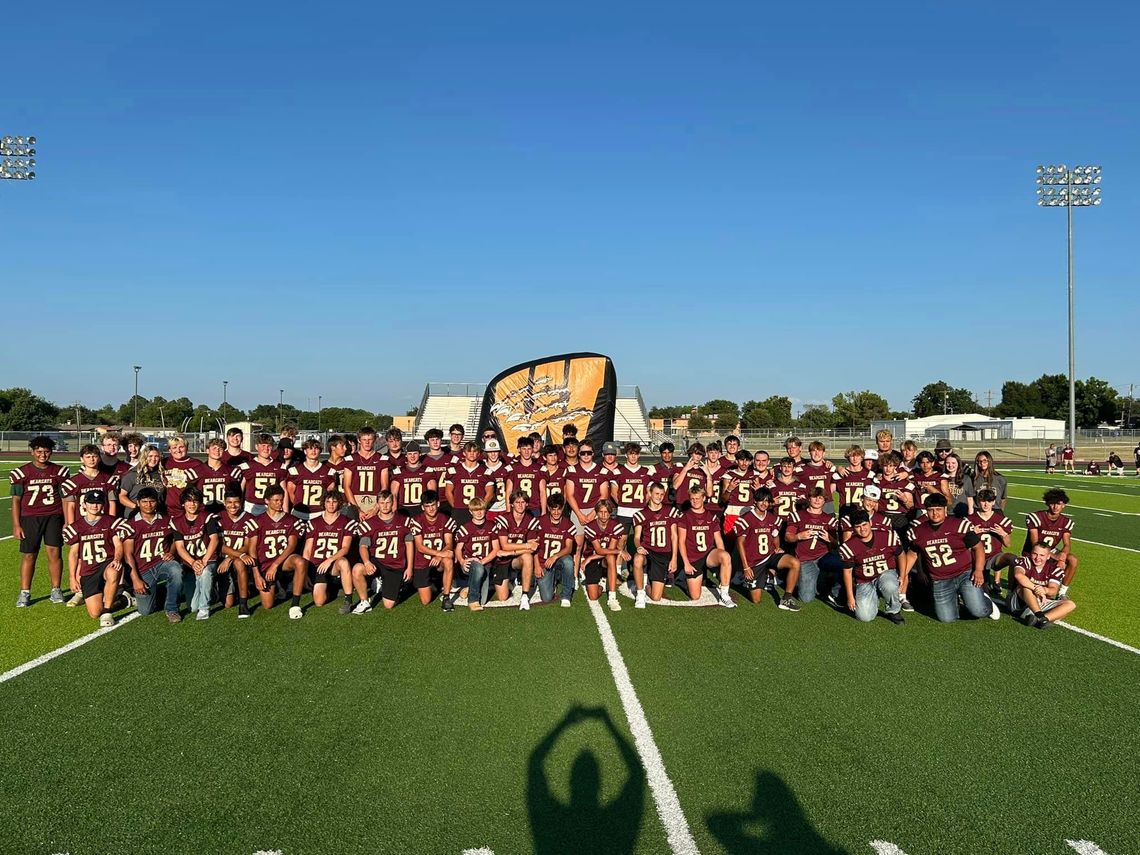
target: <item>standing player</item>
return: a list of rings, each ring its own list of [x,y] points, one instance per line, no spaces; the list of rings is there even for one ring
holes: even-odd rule
[[[301,555],[313,584],[313,599],[316,606],[321,607],[331,600],[329,592],[333,580],[338,580],[343,596],[340,615],[348,615],[352,609],[352,570],[348,557],[352,542],[351,521],[340,512],[344,503],[343,494],[330,487],[321,498],[322,512],[311,517],[305,527],[305,537]]]
[[[292,514],[302,520],[308,520],[321,515],[325,496],[329,491],[335,490],[336,482],[336,471],[327,463],[320,460],[322,449],[321,441],[313,437],[304,441],[301,447],[302,461],[288,468],[284,484]]]
[[[772,494],[775,513],[786,523],[797,509],[805,505],[807,500],[807,489],[795,473],[795,460],[790,456],[786,456],[780,460],[777,473],[774,479],[766,484]]]
[[[1136,474],[1136,477],[1140,477],[1140,443],[1134,448],[1134,458]]]
[[[242,447],[244,442],[244,433],[241,428],[231,427],[226,432],[226,446],[223,458],[225,463],[231,470],[253,459],[254,455]]]
[[[124,538],[130,533],[123,522],[104,512],[107,500],[104,492],[92,490],[82,496],[82,512],[73,524],[63,528],[63,540],[69,546],[68,563],[71,588],[82,593],[89,617],[99,621],[101,627],[114,626],[111,608],[118,589],[119,576],[122,569]]]
[[[1043,544],[1035,544],[1028,556],[1023,556],[1015,563],[1012,575],[1008,605],[1011,614],[1020,616],[1022,621],[1039,629],[1046,629],[1072,612],[1077,605],[1060,593],[1065,568],[1051,556],[1050,550]]]
[[[507,477],[506,488],[509,496],[519,489],[528,496],[528,511],[537,518],[542,512],[542,500],[540,487],[542,466],[534,455],[535,449],[530,436],[519,439],[517,443],[518,453],[515,460],[507,466]]]
[[[654,479],[650,468],[640,464],[641,445],[635,442],[629,442],[624,446],[625,461],[617,467],[617,473],[612,479],[609,486],[610,499],[615,505],[617,517],[627,534],[632,534],[632,520],[635,513],[646,506],[648,486]]]
[[[156,610],[157,585],[161,582],[165,583],[165,611],[168,621],[173,624],[181,622],[179,603],[182,593],[183,569],[169,548],[169,522],[158,513],[159,493],[155,488],[147,487],[141,490],[138,497],[138,511],[124,525],[124,557],[129,569],[138,612],[144,616]]]
[[[445,514],[450,516],[451,507],[447,502],[444,493],[444,486],[448,470],[458,460],[458,456],[442,448],[443,433],[440,429],[436,428],[426,432],[425,437],[427,448],[421,459],[424,469],[436,484],[436,490],[440,493],[443,500],[441,508]]]
[[[667,441],[660,444],[658,449],[660,458],[659,462],[653,466],[653,476],[666,487],[668,504],[674,505],[674,493],[673,482],[674,476],[682,469],[682,464],[674,459],[675,447],[674,443]]]
[[[912,475],[899,471],[900,459],[894,452],[879,458],[881,473],[877,482],[882,495],[882,508],[900,535],[906,530],[909,524],[907,515],[915,506],[916,487]],[[940,495],[940,491],[935,492]]]
[[[275,486],[281,486],[287,477],[287,470],[273,458],[273,440],[271,435],[263,433],[256,437],[255,447],[258,453],[254,459],[241,465],[235,472],[241,483],[244,493],[246,511],[256,516],[266,513],[268,489]],[[287,505],[283,505],[287,511]]]
[[[924,501],[926,513],[911,524],[909,540],[923,558],[923,562],[932,582],[932,590],[936,615],[939,622],[953,622],[959,619],[959,597],[969,613],[978,618],[988,616],[995,621],[1000,618],[1000,610],[983,591],[985,554],[978,535],[974,532],[972,524],[966,519],[947,520],[948,500],[940,493],[927,495]]]
[[[839,556],[843,563],[843,575],[848,608],[860,622],[870,622],[877,616],[880,596],[885,602],[885,617],[896,626],[902,624],[898,563],[903,550],[899,538],[893,529],[873,530],[869,514],[862,510],[857,510],[850,514],[854,535],[840,547]]]
[[[707,572],[711,568],[718,574],[718,603],[725,607],[736,607],[730,592],[732,569],[731,557],[724,547],[720,521],[716,514],[705,506],[706,492],[699,484],[689,488],[689,508],[682,513],[676,524],[678,549],[689,595],[692,600],[698,600],[702,593]]]
[[[600,464],[603,476],[607,484],[612,483],[618,472],[618,466],[617,457],[619,449],[616,443],[612,441],[606,441],[602,447],[602,460]]]
[[[1070,442],[1066,442],[1062,449],[1061,454],[1064,474],[1076,474],[1075,465],[1075,450]]]
[[[280,484],[273,484],[264,492],[265,512],[256,516],[256,526],[250,538],[251,546],[256,562],[252,568],[255,585],[259,593],[262,608],[268,610],[274,606],[278,585],[283,589],[291,582],[293,600],[289,613],[290,620],[304,617],[299,602],[306,578],[307,565],[296,551],[299,539],[298,520],[285,510],[285,490]]]
[[[343,494],[343,473],[348,465],[347,458],[348,442],[342,435],[334,434],[329,437],[327,446],[329,454],[327,461],[328,466],[332,469],[336,476],[335,485],[336,489]]]
[[[809,459],[798,468],[797,475],[810,492],[817,487],[824,489],[825,499],[824,510],[830,513],[835,513],[835,508],[832,498],[832,486],[833,476],[837,474],[835,466],[826,459],[826,446],[818,440],[809,443]]]
[[[794,594],[799,577],[800,565],[798,558],[783,552],[781,545],[782,520],[771,512],[772,494],[766,486],[753,490],[753,505],[735,520],[734,530],[737,551],[741,562],[743,587],[753,604],[761,601],[763,588],[775,591],[774,580],[781,569],[786,574],[785,593],[777,602],[780,609],[795,612],[800,610]]]
[[[1053,488],[1044,492],[1043,499],[1046,509],[1026,515],[1026,536],[1022,551],[1022,555],[1028,555],[1035,544],[1042,543],[1053,553],[1057,562],[1065,570],[1059,594],[1062,598],[1066,595],[1080,561],[1071,551],[1071,533],[1074,528],[1074,521],[1063,513],[1070,499],[1064,491],[1058,488]]]
[[[787,522],[786,536],[788,541],[795,544],[796,556],[800,563],[798,599],[807,604],[816,598],[821,572],[835,571],[833,553],[838,534],[838,528],[836,516],[825,511],[824,506],[826,495],[823,488],[815,488],[808,494],[808,505],[806,509],[793,511]],[[833,584],[833,598],[835,593]]]
[[[608,479],[603,473],[601,466],[593,461],[594,449],[591,441],[585,440],[578,444],[578,463],[567,466],[565,480],[565,501],[564,506],[568,506],[573,515],[573,521],[578,531],[595,519],[594,507],[598,500],[608,497]],[[547,514],[549,514],[553,497],[547,500]]]
[[[520,610],[529,610],[537,553],[539,546],[537,531],[538,521],[527,512],[528,498],[520,490],[510,494],[508,511],[494,520],[494,531],[498,538],[498,559],[493,571],[493,582],[497,588],[508,583],[512,571],[519,571],[522,587]]]
[[[61,497],[63,484],[69,479],[68,467],[50,462],[55,446],[54,440],[46,436],[36,436],[29,442],[31,462],[18,467],[10,472],[11,515],[13,536],[20,542],[20,587],[16,608],[31,606],[31,589],[36,565],[41,547],[46,550],[51,589],[50,602],[58,604],[64,602],[62,591],[62,555],[64,520]],[[81,597],[80,589],[74,588],[77,597]]]
[[[666,582],[674,577],[677,567],[678,554],[676,531],[676,524],[680,514],[671,507],[665,505],[666,489],[663,483],[657,481],[649,485],[647,506],[635,514],[633,519],[636,550],[633,562],[635,584],[637,588],[635,608],[642,609],[646,607],[646,596],[656,602],[662,598]],[[649,589],[645,586],[647,576],[649,581]]]
[[[198,621],[206,620],[210,617],[209,607],[219,550],[220,528],[214,516],[203,511],[202,492],[195,485],[184,489],[182,496],[182,514],[171,519],[170,526],[173,553],[183,566],[183,588],[189,609],[195,612]]]
[[[378,573],[382,603],[385,609],[392,609],[397,603],[403,585],[413,580],[414,547],[409,518],[405,515],[396,513],[394,497],[390,491],[384,490],[378,495],[375,515],[357,524],[360,561],[353,568],[353,583],[360,600],[353,611],[353,615],[362,615],[372,610],[369,587]]]
[[[107,475],[115,478],[117,483],[130,468],[130,464],[119,457],[120,447],[120,440],[117,433],[108,431],[103,436],[100,442],[100,448],[98,468]],[[113,499],[115,494],[108,494],[108,500]]]
[[[375,429],[370,426],[366,426],[359,431],[357,450],[345,459],[345,467],[342,471],[342,482],[347,502],[352,508],[352,515],[359,520],[368,520],[377,513],[377,504],[379,493],[387,487],[387,461],[374,448],[377,436]]]
[[[244,498],[240,485],[232,485],[227,489],[224,499],[224,513],[217,515],[220,534],[219,564],[217,570],[220,597],[225,596],[225,606],[230,608],[234,588],[237,588],[238,618],[243,619],[250,617],[248,605],[250,572],[257,562],[251,537],[257,530],[256,517],[244,510]]]
[[[491,499],[488,515],[493,519],[507,510],[506,495],[507,467],[501,459],[501,449],[498,440],[492,439],[484,443],[485,465],[483,475],[483,487],[485,491],[489,484],[492,488]]]
[[[934,494],[944,494],[942,488],[942,471],[936,464],[934,455],[927,451],[921,451],[917,457],[918,469],[910,474],[914,484],[915,496],[915,506],[921,506],[926,496]]]
[[[786,455],[792,458],[797,470],[803,465],[804,461],[802,457],[802,442],[798,436],[792,436],[786,439],[785,444]]]
[[[996,509],[996,494],[992,489],[982,488],[977,494],[978,508],[967,515],[967,520],[971,523],[974,533],[979,536],[985,555],[984,573],[989,583],[989,592],[994,599],[1001,596],[1001,579],[1002,569],[1015,563],[1013,557],[1002,551],[1010,545],[1012,532],[1012,521],[1001,511]]]
[[[456,423],[449,427],[449,450],[452,455],[458,455],[462,452],[464,444],[465,430],[463,425]]]
[[[564,493],[566,468],[559,462],[559,449],[557,445],[549,444],[543,447],[544,463],[539,472],[539,490],[541,506],[541,514],[546,512],[545,502],[555,493]]]
[[[611,499],[601,499],[595,506],[595,521],[585,527],[583,548],[579,554],[581,561],[580,569],[584,576],[587,595],[591,600],[599,600],[602,577],[607,579],[608,607],[614,611],[621,611],[617,592],[618,564],[632,560],[626,548],[627,533],[624,524],[614,516],[615,506]]]
[[[694,488],[699,487],[704,490],[707,497],[711,492],[710,473],[704,462],[706,450],[700,442],[691,444],[687,450],[687,459],[685,463],[673,476],[674,502],[676,507],[682,511],[687,510],[690,505],[690,494]]]
[[[536,580],[536,589],[542,602],[553,601],[556,582],[561,581],[561,604],[564,609],[570,607],[575,584],[575,570],[572,552],[575,542],[571,523],[565,512],[566,501],[560,496],[555,495],[547,503],[547,513],[538,519],[534,533],[538,541],[538,549],[534,557],[534,573]],[[594,511],[589,513],[593,522]]]
[[[753,455],[746,450],[742,449],[735,452],[735,467],[724,472],[721,478],[720,495],[725,507],[724,528],[725,532],[733,532],[737,518],[747,512],[753,499],[754,489],[753,482],[756,477],[753,467]],[[771,493],[767,499],[771,504]]]
[[[225,459],[227,445],[219,438],[213,438],[207,444],[207,460],[201,468],[198,485],[202,493],[205,512],[217,515],[224,511],[224,501],[227,490],[238,483],[232,468]]]
[[[875,481],[874,474],[863,467],[864,448],[854,443],[846,451],[845,455],[848,465],[844,471],[836,471],[831,478],[838,495],[839,513],[841,518],[861,505],[865,489]]]
[[[61,487],[65,525],[72,525],[79,515],[78,506],[80,497],[91,491],[103,492],[107,497],[107,513],[114,517],[118,517],[118,508],[114,497],[118,493],[119,481],[117,476],[108,474],[99,468],[100,452],[94,444],[86,444],[81,449],[81,467],[64,482]]]
[[[450,467],[446,476],[445,495],[448,503],[452,509],[452,517],[460,526],[470,518],[469,503],[477,498],[484,502],[484,511],[493,501],[494,485],[484,477],[485,467],[479,460],[479,445],[472,440],[463,444],[461,459]]]
[[[1056,470],[1058,451],[1057,447],[1054,443],[1050,443],[1045,452],[1045,470],[1046,474],[1054,474]]]
[[[411,532],[413,536],[415,551],[413,566],[413,583],[423,605],[428,605],[432,598],[432,573],[438,570],[442,575],[441,596],[443,612],[454,611],[452,588],[454,573],[453,541],[456,525],[450,518],[440,513],[438,492],[428,488],[421,496],[422,513],[411,520]]]
[[[472,611],[480,611],[483,606],[483,583],[489,573],[498,601],[507,601],[509,594],[509,564],[496,561],[500,557],[499,540],[494,530],[496,526],[486,516],[486,502],[481,498],[477,497],[469,501],[467,508],[469,519],[457,529],[455,536],[455,562],[462,572],[468,576],[468,608]]]

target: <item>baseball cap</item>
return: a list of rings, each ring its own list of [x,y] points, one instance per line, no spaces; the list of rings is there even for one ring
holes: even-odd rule
[[[608,454],[619,454],[617,443],[610,441],[603,443],[602,450],[603,455]]]
[[[941,450],[952,450],[952,445],[948,439],[940,439],[936,442],[935,449],[936,451]]]
[[[879,454],[876,449],[870,449],[865,452],[864,459],[867,460],[878,460]]]
[[[421,447],[418,441],[412,440],[407,443],[405,447],[405,453],[421,453]]]
[[[863,494],[866,499],[879,500],[881,497],[881,489],[877,486],[873,484],[869,484],[864,487]]]
[[[105,504],[106,500],[106,493],[101,490],[91,490],[84,493],[83,497],[84,503],[99,504]]]
[[[483,449],[485,451],[501,451],[500,445],[497,439],[489,439],[484,442]]]

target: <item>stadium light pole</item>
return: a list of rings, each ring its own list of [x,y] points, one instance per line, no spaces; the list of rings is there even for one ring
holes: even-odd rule
[[[1075,361],[1073,225],[1073,207],[1099,206],[1101,202],[1101,167],[1092,165],[1077,166],[1072,168],[1060,165],[1040,165],[1036,168],[1038,205],[1042,207],[1065,207],[1067,212],[1068,346],[1069,396],[1069,445],[1076,448]]]
[[[228,380],[223,380],[223,393],[222,412],[221,414],[224,421],[228,418],[226,412],[228,404],[227,400],[228,384]]]
[[[322,396],[318,394],[318,433],[322,433]]]
[[[279,389],[279,401],[277,423],[277,432],[280,433],[282,425],[282,415],[283,395],[284,389]]]
[[[18,136],[6,135],[0,138],[0,179],[28,181],[36,179],[36,174],[34,170],[36,166],[35,156],[37,139],[33,136]]]
[[[137,427],[138,399],[138,377],[142,366],[138,365],[133,365],[134,375],[134,387],[133,410],[133,416],[132,427]]]

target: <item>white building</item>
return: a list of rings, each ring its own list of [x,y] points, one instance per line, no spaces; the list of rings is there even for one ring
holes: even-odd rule
[[[872,432],[887,428],[899,439],[948,439],[952,441],[1006,439],[1064,439],[1066,426],[1064,420],[1027,417],[1001,418],[969,413],[965,414],[942,414],[919,418],[900,420],[878,421],[872,423]]]

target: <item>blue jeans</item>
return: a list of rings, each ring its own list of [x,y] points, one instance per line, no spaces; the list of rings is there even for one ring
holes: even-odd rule
[[[987,617],[991,614],[993,605],[990,599],[981,588],[974,586],[971,580],[972,571],[965,571],[949,580],[932,580],[932,592],[937,619],[942,622],[953,622],[959,619],[958,597],[960,596],[967,611],[975,618]]]
[[[165,610],[177,612],[182,593],[183,568],[179,562],[171,560],[161,562],[140,575],[148,588],[148,593],[137,595],[137,611],[144,616],[152,613],[155,609],[156,588],[159,582],[165,582],[166,586],[165,595]]]
[[[874,580],[857,584],[854,589],[856,603],[855,616],[860,621],[869,622],[874,620],[878,613],[879,599],[880,595],[886,602],[886,614],[898,614],[901,610],[901,602],[899,594],[899,579],[896,571],[887,571]]]
[[[471,561],[468,572],[468,586],[469,590],[468,599],[469,604],[476,602],[482,604],[484,601],[483,595],[485,582],[487,581],[489,576],[488,569],[485,565],[477,561]],[[461,568],[458,569],[462,572]]]
[[[183,588],[188,606],[193,611],[208,609],[212,595],[214,574],[217,566],[216,562],[212,561],[205,566],[201,575],[196,575],[192,569],[183,567]]]
[[[842,568],[841,562],[836,553],[827,553],[818,559],[810,560],[801,560],[799,581],[797,587],[798,599],[804,603],[809,603],[817,597],[818,581],[821,570],[836,573],[841,572]],[[833,582],[831,590],[832,594],[839,597],[841,577]]]
[[[573,560],[570,555],[566,555],[556,561],[552,567],[546,570],[542,578],[537,579],[536,587],[542,602],[550,602],[554,596],[556,577],[561,576],[562,592],[562,599],[571,599],[575,584]]]

